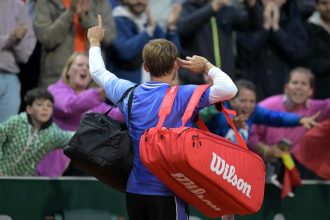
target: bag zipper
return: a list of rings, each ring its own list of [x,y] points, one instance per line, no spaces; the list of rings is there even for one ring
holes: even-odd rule
[[[227,142],[227,143],[232,145],[228,146],[226,146],[232,148],[245,152],[250,152],[250,150],[246,149],[243,148],[236,143],[224,138],[225,137],[219,136],[217,135],[212,133],[201,130],[200,131],[204,134],[211,138],[212,139],[217,139],[218,136],[223,138],[223,141]],[[188,132],[188,130],[195,129],[199,129],[197,128],[193,128],[187,127],[178,134],[178,136],[181,136],[184,132]],[[194,137],[193,140],[193,141],[200,138],[199,135],[191,135]],[[252,155],[264,164],[263,160],[262,160],[254,154],[252,154]],[[216,135],[217,137],[215,137]],[[205,137],[204,139],[206,139]],[[234,143],[234,147],[233,145]],[[199,137],[196,137],[197,136]]]

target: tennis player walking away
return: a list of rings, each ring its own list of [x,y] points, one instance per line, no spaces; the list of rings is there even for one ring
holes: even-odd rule
[[[236,95],[237,89],[235,85],[228,75],[216,67],[203,57],[197,56],[188,57],[184,60],[179,59],[177,49],[173,43],[164,39],[157,39],[151,41],[145,45],[142,56],[144,69],[150,73],[150,81],[140,85],[134,91],[130,121],[127,120],[128,104],[128,98],[123,101],[119,107],[125,118],[133,144],[133,150],[134,154],[133,167],[128,180],[126,191],[126,202],[127,210],[130,220],[180,220],[187,219],[187,214],[184,201],[179,198],[156,177],[150,173],[140,160],[139,144],[141,136],[146,129],[157,126],[158,118],[158,112],[162,101],[167,89],[171,86],[175,84],[177,73],[180,68],[184,68],[196,74],[207,74],[211,79],[213,83],[202,96],[195,112],[214,103],[230,99]],[[101,54],[100,43],[104,36],[104,32],[101,15],[98,19],[98,26],[93,27],[88,30],[88,39],[90,43],[89,55],[90,69],[93,78],[104,90],[108,98],[115,104],[125,91],[135,85],[132,82],[117,78],[115,74],[106,70]],[[181,118],[192,94],[198,85],[185,85],[179,87],[177,95],[174,102],[172,111],[165,121],[164,127],[177,127],[181,126]],[[193,121],[189,121],[185,126],[192,126]]]

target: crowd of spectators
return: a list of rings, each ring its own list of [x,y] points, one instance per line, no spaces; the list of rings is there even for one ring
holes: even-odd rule
[[[141,53],[144,46],[150,39],[165,38],[175,43],[182,57],[197,55],[203,56],[227,73],[234,80],[238,80],[239,93],[233,100],[225,104],[239,112],[234,121],[242,129],[241,133],[249,144],[250,148],[267,160],[273,157],[280,157],[281,153],[277,146],[281,139],[289,139],[293,145],[289,152],[300,152],[295,160],[299,160],[310,150],[306,146],[309,137],[304,137],[306,130],[301,124],[306,125],[299,119],[304,118],[319,121],[330,119],[330,0],[163,0],[1,0],[0,8],[0,130],[4,129],[9,120],[27,107],[20,99],[25,96],[26,91],[37,87],[47,88],[54,98],[54,122],[60,129],[72,131],[76,130],[83,114],[89,111],[105,112],[110,106],[103,91],[94,85],[89,74],[86,32],[88,28],[97,24],[97,14],[102,16],[106,33],[102,47],[108,69],[119,77],[138,83],[148,80],[147,73],[143,72]],[[47,155],[35,171],[36,175],[56,176],[64,174],[69,162],[61,150],[56,150]],[[231,138],[230,128],[223,124],[222,115],[210,108],[203,112],[208,119],[211,130],[225,137]],[[207,83],[207,79],[181,70],[176,83]],[[7,151],[4,138],[0,143],[0,164],[4,161]],[[301,159],[302,172],[306,169],[312,173],[315,166],[305,165],[306,161],[313,161],[313,158]],[[303,176],[303,178],[316,178],[323,179],[330,174],[313,172],[314,176]],[[122,121],[121,112],[112,111],[112,117]],[[298,149],[303,138],[304,154]],[[319,132],[323,136],[319,140],[327,141],[325,132]],[[284,128],[280,126],[298,126],[294,128]],[[4,170],[0,167],[0,174],[6,174]],[[39,131],[32,129],[38,137]],[[76,173],[67,171],[68,176]]]

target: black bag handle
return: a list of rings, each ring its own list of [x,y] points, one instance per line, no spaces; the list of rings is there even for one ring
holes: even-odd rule
[[[109,110],[108,110],[103,114],[107,115],[108,115],[108,114],[113,108],[118,106],[118,104],[122,102],[131,91],[135,89],[138,85],[133,85],[135,86],[131,87],[125,91],[121,98],[112,106],[111,106]],[[130,119],[131,110],[133,95],[134,91],[130,94],[128,102],[128,119]]]
[[[129,96],[128,103],[128,121],[130,121],[131,114],[132,104],[133,99],[134,91],[137,86],[136,84],[135,86],[134,86],[128,90],[132,91],[131,92]]]

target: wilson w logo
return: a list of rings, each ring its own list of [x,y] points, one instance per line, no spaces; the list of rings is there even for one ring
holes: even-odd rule
[[[218,176],[220,176],[234,187],[235,187],[249,198],[251,198],[250,194],[251,190],[251,185],[246,182],[242,179],[237,177],[235,173],[235,166],[227,164],[226,161],[219,156],[215,153],[213,151],[213,158],[211,163],[210,166],[211,171],[215,172]]]

